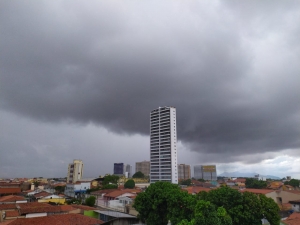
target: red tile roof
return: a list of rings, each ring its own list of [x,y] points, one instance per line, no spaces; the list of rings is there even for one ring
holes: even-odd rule
[[[76,208],[75,208],[70,205],[61,205],[60,207],[62,212],[63,211],[69,211],[76,210]]]
[[[35,198],[41,198],[46,197],[51,195],[53,195],[45,191],[43,191],[38,193],[37,193],[33,195]]]
[[[13,209],[17,209],[16,204],[0,204],[0,210],[6,210]]]
[[[21,215],[32,213],[44,213],[57,212],[61,212],[61,210],[60,206],[53,206],[49,204],[36,202],[33,202],[29,203],[24,203],[16,204],[19,206]]]
[[[183,188],[182,190],[186,190],[189,194],[195,194],[200,192],[203,191],[209,192],[209,191],[213,189],[209,188],[208,188],[196,186],[192,186],[192,187]]]
[[[0,202],[12,202],[25,200],[25,198],[21,196],[9,195],[7,196],[0,197]]]
[[[19,218],[8,224],[10,225],[74,225],[79,224],[90,225],[103,224],[104,222],[100,220],[78,214],[65,214],[61,215],[53,215],[44,217],[26,218]]]
[[[77,205],[73,204],[75,205],[70,205],[74,208],[75,208],[83,210],[97,210],[97,208],[87,206],[83,205]]]
[[[132,193],[136,194],[142,191],[138,189],[125,189],[123,190],[116,190],[112,192],[108,193],[103,196],[108,197],[114,198],[126,193]]]
[[[282,221],[283,222],[288,225],[300,225],[300,213],[297,213],[295,212],[291,214],[286,220]]]
[[[0,194],[14,194],[21,193],[21,188],[16,188],[18,187],[14,188],[0,188]]]
[[[11,211],[6,211],[6,217],[16,217],[20,216],[18,210],[15,210]]]
[[[244,188],[246,189],[241,189],[240,192],[250,192],[256,194],[267,194],[272,192],[275,190],[265,189],[256,189]]]

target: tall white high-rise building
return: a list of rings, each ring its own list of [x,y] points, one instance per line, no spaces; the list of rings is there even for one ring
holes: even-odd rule
[[[177,154],[177,142],[176,119],[176,107],[160,107],[152,111],[150,115],[150,182],[153,183],[157,181],[165,181],[173,183],[178,184]]]
[[[76,159],[75,159],[72,161],[74,162],[69,164],[68,168],[67,183],[75,183],[79,180],[82,179],[83,173],[83,164],[82,160]]]

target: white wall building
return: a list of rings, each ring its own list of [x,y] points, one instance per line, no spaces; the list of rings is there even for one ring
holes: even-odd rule
[[[152,111],[150,115],[150,182],[153,183],[157,181],[167,181],[173,183],[178,184],[177,156],[177,140],[176,117],[176,108],[172,107],[160,107]]]
[[[82,160],[76,159],[72,161],[74,162],[72,163],[70,163],[68,167],[67,183],[75,183],[82,178],[83,174],[83,164]]]
[[[91,183],[89,182],[78,182],[75,184],[66,184],[65,190],[64,194],[71,197],[75,197],[81,194],[85,194],[86,192],[86,190],[91,188]]]

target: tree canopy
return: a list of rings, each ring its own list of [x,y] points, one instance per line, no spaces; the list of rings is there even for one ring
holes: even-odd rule
[[[133,178],[145,178],[145,175],[140,171],[136,172],[132,177]]]
[[[126,181],[124,185],[124,188],[131,188],[131,189],[135,187],[135,183],[134,180],[130,179]]]
[[[92,207],[94,206],[96,201],[96,197],[95,196],[91,196],[87,198],[86,197],[85,204]]]
[[[287,181],[283,184],[294,186],[292,187],[299,187],[300,184],[298,183],[300,183],[299,180],[293,179],[289,180],[291,181]]]
[[[279,214],[279,208],[272,198],[268,198],[264,195],[260,195],[258,196],[252,193],[248,192],[241,193],[237,190],[227,187],[220,187],[222,188],[215,189],[208,192],[201,192],[197,194],[198,199],[209,201],[213,204],[218,207],[224,207],[227,212],[231,218],[233,225],[261,225],[261,219],[266,218],[270,223],[270,225],[278,225],[280,220]]]
[[[149,225],[166,225],[170,219],[172,224],[189,225],[261,225],[261,219],[266,218],[270,223],[270,225],[279,225],[280,221],[279,212],[279,208],[272,198],[268,198],[264,195],[258,195],[248,192],[241,193],[237,190],[227,187],[223,187],[206,192],[201,192],[196,195],[192,195],[185,191],[182,191],[177,185],[166,182],[157,182],[152,184],[143,192],[138,194],[135,200],[134,207],[139,213],[138,217]]]
[[[118,184],[119,176],[115,175],[109,175],[105,176],[103,181],[102,184],[102,185],[113,184],[117,185]]]
[[[246,188],[262,189],[267,187],[267,182],[265,181],[259,180],[252,178],[246,178],[246,183],[245,181]]]
[[[192,183],[191,179],[187,179],[185,180],[181,180],[179,184],[181,185],[185,185],[190,186]]]
[[[166,225],[170,219],[172,224],[176,224],[182,220],[187,219],[191,220],[196,200],[194,196],[190,195],[186,192],[181,191],[178,185],[173,184],[166,182],[157,182],[152,184],[143,192],[138,194],[136,198],[134,203],[134,207],[139,213],[139,218],[143,221],[148,225]]]

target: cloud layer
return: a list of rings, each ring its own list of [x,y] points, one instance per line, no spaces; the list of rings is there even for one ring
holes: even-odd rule
[[[177,107],[178,138],[188,149],[200,153],[209,160],[220,162],[242,161],[244,163],[252,163],[257,157],[249,157],[245,160],[243,156],[271,152],[278,152],[288,149],[299,149],[300,145],[300,75],[300,42],[298,38],[300,34],[300,6],[293,1],[284,2],[276,1],[227,1],[193,2],[154,1],[150,2],[92,1],[88,4],[84,2],[62,1],[51,2],[47,1],[17,3],[9,1],[2,1],[0,17],[0,68],[0,106],[2,110],[43,122],[57,124],[64,122],[79,124],[95,124],[115,133],[149,135],[149,112],[159,106],[173,106]],[[299,157],[299,153],[294,152],[294,156]],[[263,154],[261,160],[268,157]]]

